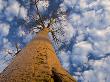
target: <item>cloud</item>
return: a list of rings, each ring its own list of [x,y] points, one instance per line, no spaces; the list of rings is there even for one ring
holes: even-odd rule
[[[20,27],[19,26],[18,32],[18,36],[21,37],[25,36],[26,34],[24,30]]]
[[[59,57],[64,68],[65,67],[68,71],[69,69],[69,64],[70,66],[69,59],[70,55],[69,57],[70,53],[69,51],[67,52],[63,50],[58,53],[58,57]]]
[[[101,4],[106,7],[107,10],[110,10],[110,1],[108,0],[103,0],[105,1],[101,0]]]
[[[93,70],[88,70],[90,71],[85,71],[83,74],[85,79],[84,82],[89,82],[87,81],[92,82],[98,81],[96,76],[95,75]]]
[[[0,13],[2,11],[4,7],[6,7],[7,4],[6,1],[0,0]]]
[[[91,63],[94,69],[95,70],[89,70],[84,72],[83,75],[85,79],[84,78],[84,82],[89,82],[87,81],[92,82],[96,81],[101,82],[110,82],[108,81],[109,77],[110,70],[108,69],[110,66],[110,64],[107,63],[110,61],[108,61],[110,58],[109,56],[108,58],[107,58],[100,60],[92,61],[92,63]]]
[[[74,45],[71,58],[73,62],[74,64],[74,62],[87,63],[88,62],[88,58],[87,55],[90,54],[88,53],[92,51],[92,47],[91,43],[90,43],[86,41],[81,41],[83,42],[80,42]],[[80,60],[79,61],[79,59],[80,59]]]
[[[56,35],[60,40],[64,40],[64,41],[67,45],[70,44],[72,49],[70,50],[68,50],[64,48],[60,51],[56,51],[58,52],[58,56],[63,66],[64,67],[69,71],[79,80],[82,80],[78,82],[104,82],[106,77],[106,82],[109,82],[110,80],[110,57],[105,55],[110,53],[110,20],[110,4],[109,6],[110,1],[108,0],[64,0],[63,3],[60,4],[60,8],[62,11],[67,12],[67,15],[66,16],[64,15],[58,18],[63,21],[61,21],[57,23],[58,24],[53,26],[56,27],[62,27],[65,34],[63,37],[62,34],[58,34]],[[19,15],[19,17],[24,18],[27,16],[27,9],[22,6],[21,5],[17,0],[8,0],[8,3],[4,3],[6,2],[2,0],[0,2],[0,10],[2,10],[5,6],[6,8],[6,10],[4,10],[6,16],[8,20],[12,20],[14,17]],[[11,26],[6,23],[1,23],[0,26],[0,33],[2,37],[0,37],[2,45],[3,44],[7,44],[1,47],[4,48],[14,49],[14,48],[11,42],[6,38],[3,37],[6,37],[9,33],[10,27]],[[24,29],[23,31],[20,27],[18,30],[18,35],[19,37],[23,37],[23,41],[24,43],[28,43],[33,37],[34,35],[30,33],[31,34],[25,34]],[[45,10],[43,6],[47,6],[48,8],[49,3],[47,2],[41,1],[38,6],[41,12],[44,12]],[[91,55],[96,58],[89,59],[89,55]],[[7,66],[5,65],[1,67],[0,66],[1,71],[3,68],[1,68]],[[101,59],[97,59],[98,56]],[[1,53],[4,54],[6,53]]]
[[[70,5],[73,6],[74,6],[74,4],[78,1],[76,0],[71,0],[67,1],[69,0],[64,0],[63,5],[64,3],[64,5],[69,7]]]
[[[84,1],[84,0],[79,0],[79,3],[77,3],[74,1],[75,2],[67,1],[67,0],[64,0],[64,3],[62,4],[63,6],[62,6],[63,8],[67,8],[67,6],[69,6],[69,8],[71,8],[71,10],[70,11],[73,11],[69,14],[69,16],[67,17],[67,19],[65,19],[69,21],[69,23],[71,23],[73,30],[75,30],[75,33],[73,35],[76,34],[76,36],[75,36],[76,38],[74,39],[76,43],[73,45],[72,52],[70,51],[71,53],[70,53],[71,55],[69,55],[71,60],[72,60],[72,63],[73,65],[76,65],[77,69],[80,68],[82,71],[76,73],[80,73],[80,76],[85,78],[82,79],[79,76],[78,79],[80,79],[81,80],[81,82],[85,81],[84,82],[104,82],[105,78],[107,77],[107,81],[109,82],[108,79],[109,79],[109,77],[107,77],[107,74],[108,74],[108,76],[109,76],[109,70],[107,70],[107,68],[109,68],[110,65],[108,64],[109,61],[105,61],[105,60],[103,60],[103,59],[107,59],[107,57],[106,58],[103,58],[104,56],[106,56],[106,54],[110,53],[110,39],[109,40],[110,30],[109,30],[110,28],[109,27],[110,22],[108,21],[110,19],[110,14],[109,14],[110,12],[109,12],[109,3],[110,1],[109,0],[103,1],[103,0],[97,0],[97,1],[91,0],[91,1],[89,0]],[[99,60],[95,60],[95,59],[93,61],[92,60],[88,60],[88,56],[90,53],[93,53],[91,55],[94,55],[95,57],[102,57],[102,59]],[[74,11],[74,10],[76,7],[73,7],[74,5],[73,4],[76,4],[76,6],[78,6],[79,7],[79,10],[77,9],[79,12]],[[61,55],[62,58],[61,60],[63,63],[65,63],[65,64],[68,62],[69,62],[68,60],[67,62],[63,62],[63,61],[65,61],[65,60],[63,60],[63,56]],[[104,69],[106,69],[107,71],[106,71],[106,73],[104,73],[105,72]],[[81,76],[81,72],[83,74],[83,76]],[[85,67],[85,64],[88,68]],[[73,66],[73,70],[74,70],[74,66]],[[92,64],[91,64],[91,61],[92,61]],[[108,4],[105,3],[107,2]],[[81,66],[83,66],[83,68]],[[68,24],[65,24],[68,25]],[[68,35],[67,36],[68,37]],[[108,71],[108,73],[107,72]]]
[[[0,26],[0,32],[1,36],[7,36],[9,34],[10,26],[10,25],[5,23],[1,23]]]
[[[27,9],[22,6],[20,8],[20,17],[24,19],[27,17],[27,13],[28,13]]]
[[[48,0],[46,1],[39,1],[38,3],[38,7],[41,13],[42,11],[42,14],[45,10],[46,12],[46,10],[49,5],[49,1]]]
[[[18,16],[20,4],[15,0],[13,0],[13,1],[9,3],[9,7],[8,5],[5,11],[5,15],[8,17],[8,20],[12,20],[14,16]]]
[[[6,6],[5,12],[4,12],[7,18],[7,20],[11,21],[14,17],[19,17],[25,19],[23,18],[27,17],[27,9],[22,6],[18,1],[14,0],[10,1],[12,0],[9,0],[8,3],[7,8]]]
[[[80,7],[82,8],[86,8],[87,6],[87,4],[85,0],[80,0]]]
[[[109,37],[110,33],[110,28],[108,27],[105,28],[107,29],[96,29],[98,28],[94,29],[88,30],[89,35],[89,39],[88,39],[92,44],[93,42],[93,48],[94,48],[93,52],[94,52],[100,56],[103,54],[104,56],[106,53],[110,53],[110,44],[109,46],[110,41]]]
[[[62,21],[62,24],[63,30],[65,33],[64,32],[64,37],[60,37],[65,39],[65,41],[69,42],[73,36],[74,34],[75,36],[75,30],[72,25],[73,24],[69,23],[69,21]]]

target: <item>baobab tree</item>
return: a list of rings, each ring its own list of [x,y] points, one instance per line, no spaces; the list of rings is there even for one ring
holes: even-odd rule
[[[35,17],[32,18],[35,19],[36,27],[37,28],[31,28],[31,31],[33,31],[33,29],[40,29],[38,30],[40,31],[36,32],[36,36],[34,38],[24,49],[20,50],[18,50],[18,46],[16,44],[17,54],[16,52],[14,56],[15,56],[13,60],[8,66],[0,75],[0,82],[76,82],[76,81],[61,65],[57,57],[51,42],[48,36],[48,33],[50,33],[52,37],[56,44],[59,40],[57,38],[55,34],[55,32],[58,33],[59,29],[61,34],[63,32],[62,29],[63,28],[60,28],[56,30],[51,27],[52,24],[54,23],[55,17],[53,16],[50,17],[47,25],[44,24],[46,18],[42,16],[41,15],[38,8],[37,4],[39,1],[40,0],[35,0],[31,2],[36,6],[36,7],[38,19]],[[13,54],[9,52],[7,52],[10,54]]]

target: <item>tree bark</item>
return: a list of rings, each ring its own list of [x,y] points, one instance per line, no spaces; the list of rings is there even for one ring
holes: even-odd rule
[[[19,53],[17,55],[14,59],[12,63],[1,73],[0,78],[0,82],[76,82],[76,80],[62,67],[58,59],[54,50],[50,41],[48,37],[48,29],[45,28],[45,29],[38,33],[36,37]]]

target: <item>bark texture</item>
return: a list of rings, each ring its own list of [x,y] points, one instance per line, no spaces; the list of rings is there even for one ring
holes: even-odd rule
[[[45,28],[45,29],[38,33],[36,37],[19,53],[18,54],[10,65],[1,73],[0,78],[0,82],[76,82],[76,80],[70,75],[69,74],[61,65],[57,57],[50,41],[48,37],[48,32],[49,32],[47,28]]]

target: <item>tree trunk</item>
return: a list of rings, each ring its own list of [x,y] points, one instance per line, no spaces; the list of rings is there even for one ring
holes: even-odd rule
[[[0,82],[76,82],[76,80],[70,75],[69,74],[61,65],[57,57],[50,41],[48,37],[48,30],[46,27],[45,29],[38,33],[36,37],[19,53],[17,55],[11,64],[9,64],[9,66],[1,73],[0,78]]]

